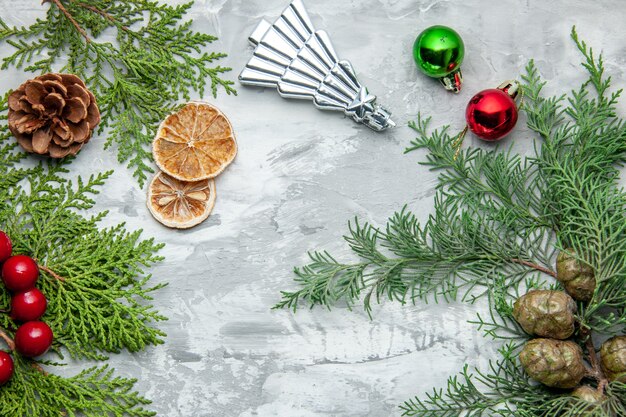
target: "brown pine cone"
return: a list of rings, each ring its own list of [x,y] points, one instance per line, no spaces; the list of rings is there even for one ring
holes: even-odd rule
[[[100,123],[100,114],[95,97],[88,89],[80,78],[72,74],[59,74],[49,73],[27,81],[11,94],[8,99],[9,110],[8,115],[8,124],[11,131],[21,146],[28,152],[49,156],[53,158],[62,158],[69,155],[76,155],[84,144],[88,142],[94,129]]]
[[[519,298],[514,304],[513,315],[516,320],[526,332],[532,335],[557,339],[567,339],[574,333],[576,320],[574,314],[576,311],[576,303],[569,295],[562,291],[534,290]]]
[[[618,336],[610,339],[605,342],[600,349],[601,363],[604,372],[607,378],[611,381],[618,381],[626,384],[626,336]]]
[[[567,250],[560,252],[557,258],[557,278],[564,286],[567,292],[575,299],[581,301],[589,301],[595,292],[596,282],[593,269],[588,265],[582,263],[573,257],[574,252],[572,248]]]
[[[547,386],[555,388],[573,388],[577,386],[585,375],[586,371],[583,359],[583,351],[575,342],[541,338],[537,338],[529,341],[520,353],[519,357],[523,367],[529,376],[534,379]]]

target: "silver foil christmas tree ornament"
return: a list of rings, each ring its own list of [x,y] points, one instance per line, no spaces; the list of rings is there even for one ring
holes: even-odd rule
[[[376,131],[382,131],[395,125],[388,111],[376,103],[376,97],[360,84],[352,65],[347,61],[339,59],[326,32],[322,30],[315,30],[302,1],[294,0],[284,11],[274,24],[262,20],[249,38],[250,43],[255,46],[254,55],[239,76],[240,82],[245,85],[264,87],[276,87],[281,97],[313,100],[318,109],[327,110],[343,111],[346,115]]]

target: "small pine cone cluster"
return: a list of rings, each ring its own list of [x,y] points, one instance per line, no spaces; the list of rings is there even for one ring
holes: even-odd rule
[[[95,97],[80,78],[72,74],[61,74],[49,73],[27,81],[9,95],[8,102],[9,107],[8,118],[9,128],[21,146],[28,152],[59,158],[77,154],[83,146],[91,137],[93,131],[100,121],[100,114]]]
[[[520,361],[529,376],[547,386],[555,388],[574,388],[578,386],[586,373],[582,350],[576,342],[566,340],[575,333],[576,311],[576,303],[569,295],[561,291],[535,290],[528,293],[518,299],[514,304],[513,316],[526,332],[533,336],[540,337],[531,340],[526,344],[520,354]]]
[[[576,334],[577,301],[585,303],[592,299],[596,288],[596,282],[593,269],[580,261],[573,250],[569,249],[560,253],[557,259],[557,277],[566,291],[533,290],[516,300],[513,310],[513,317],[528,334],[535,337],[526,343],[519,356],[520,361],[527,374],[532,378],[548,387],[574,390],[570,393],[572,397],[587,404],[583,411],[591,413],[604,406],[606,398],[602,390],[588,385],[580,385],[584,378],[590,375],[579,343],[569,339]],[[626,336],[617,336],[605,342],[600,349],[600,364],[607,380],[626,383]]]

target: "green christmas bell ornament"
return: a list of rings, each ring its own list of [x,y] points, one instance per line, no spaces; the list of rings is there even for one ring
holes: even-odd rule
[[[460,92],[462,83],[462,75],[460,67],[463,61],[465,50],[463,40],[457,32],[447,26],[437,25],[428,28],[421,32],[414,43],[413,52],[414,59],[418,68],[425,74],[430,77],[439,79],[443,86],[448,90],[456,93]]]

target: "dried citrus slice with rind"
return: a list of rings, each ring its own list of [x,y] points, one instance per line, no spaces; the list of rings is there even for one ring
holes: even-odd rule
[[[213,209],[216,199],[215,184],[213,179],[207,179],[191,182],[181,181],[160,171],[153,179],[149,186],[147,204],[151,213],[156,220],[168,227],[182,229],[187,229],[197,225],[208,218]]]
[[[190,102],[177,112],[170,115],[161,123],[153,143],[153,154],[156,163],[161,170],[171,176],[183,181],[196,181],[216,177],[233,161],[237,153],[237,145],[231,124],[225,115],[217,108],[207,103],[197,102]]]

